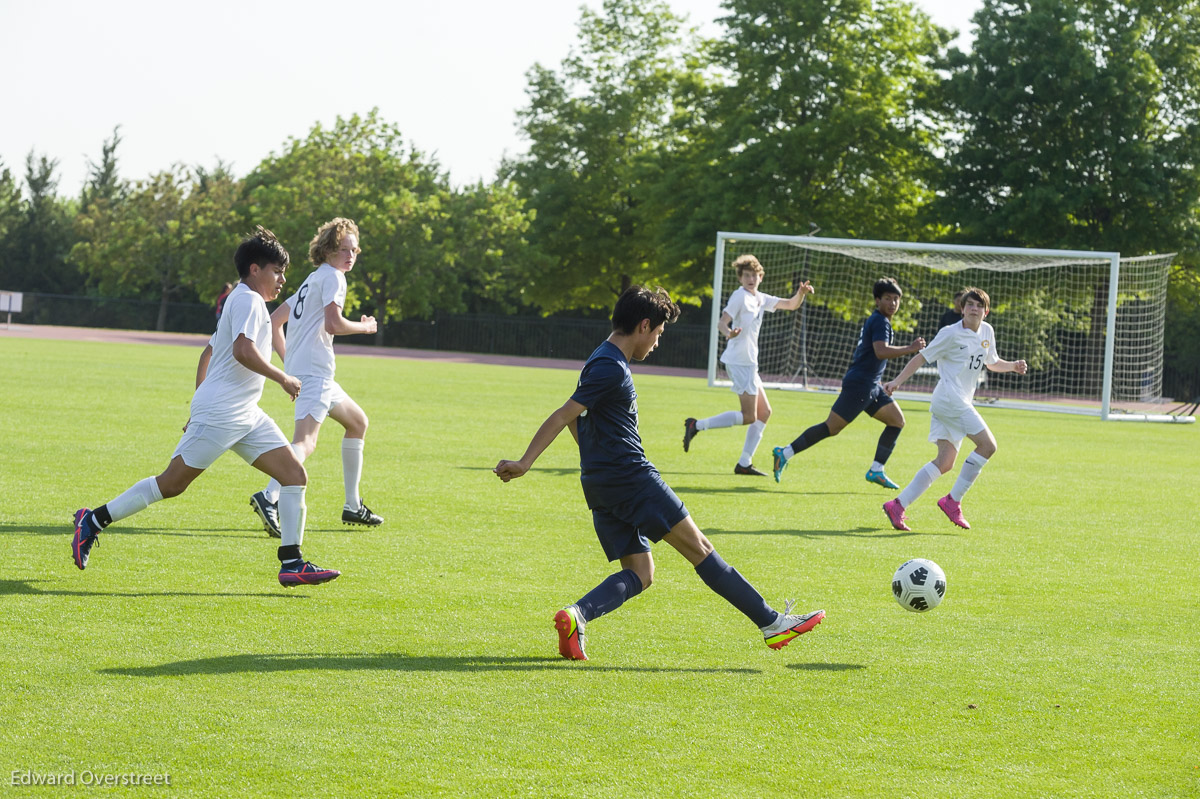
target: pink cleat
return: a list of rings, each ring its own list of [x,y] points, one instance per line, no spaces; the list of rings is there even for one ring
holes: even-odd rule
[[[907,531],[911,531],[911,529],[905,522],[906,517],[903,508],[897,499],[893,499],[886,503],[884,503],[882,507],[890,522],[896,530]]]
[[[937,501],[938,506],[953,523],[962,528],[967,529],[971,529],[970,525],[963,516],[960,503],[953,500],[950,495],[947,495]]]

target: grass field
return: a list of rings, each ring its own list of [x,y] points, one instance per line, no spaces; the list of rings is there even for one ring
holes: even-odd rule
[[[578,485],[576,452],[568,436],[551,447],[527,477],[504,486],[489,471],[501,457],[517,458],[544,417],[571,395],[577,375],[569,371],[341,357],[338,379],[371,415],[362,491],[387,525],[370,531],[341,526],[342,480],[336,424],[327,429],[309,465],[307,558],[344,572],[332,585],[288,591],[277,584],[275,549],[247,505],[264,478],[229,453],[181,497],[154,505],[104,532],[85,573],[70,562],[70,517],[75,508],[99,504],[164,467],[186,419],[198,350],[187,347],[53,342],[0,338],[0,530],[5,566],[0,579],[0,794],[59,795],[64,789],[11,786],[25,774],[170,774],[170,788],[94,788],[104,795],[252,796],[313,795],[968,797],[1184,797],[1200,795],[1199,427],[1105,423],[1083,418],[985,409],[1001,448],[963,504],[974,530],[955,529],[933,504],[952,484],[946,476],[909,511],[913,534],[889,528],[879,505],[892,494],[863,481],[880,426],[865,419],[791,462],[783,483],[731,475],[744,429],[704,432],[684,455],[681,420],[734,408],[732,395],[691,378],[636,377],[646,451],[724,556],[780,607],[787,596],[828,612],[827,621],[780,652],[769,651],[755,628],[704,586],[684,560],[661,544],[654,588],[588,627],[590,662],[560,660],[550,617],[608,574]],[[890,597],[892,570],[909,557],[933,558],[949,575],[946,600],[929,614],[906,613]],[[827,414],[830,397],[773,393],[775,410],[757,460]],[[908,423],[888,471],[902,485],[930,456],[927,405],[908,404]],[[262,405],[291,433],[288,398],[270,382]]]

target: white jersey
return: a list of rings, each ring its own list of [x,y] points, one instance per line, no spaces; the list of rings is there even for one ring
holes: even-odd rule
[[[981,322],[978,331],[973,331],[959,322],[941,328],[933,339],[921,352],[927,362],[936,361],[939,375],[939,380],[932,394],[931,411],[957,412],[970,407],[983,369],[988,364],[994,364],[1000,360],[996,347],[993,328],[987,322]]]
[[[209,340],[212,352],[205,378],[196,390],[191,403],[191,424],[206,425],[221,428],[230,428],[249,423],[261,413],[257,404],[261,397],[266,378],[248,369],[235,359],[233,353],[234,342],[242,335],[252,341],[265,360],[270,360],[272,339],[270,317],[263,296],[240,282],[227,297],[216,331]]]
[[[311,376],[333,379],[336,369],[332,335],[325,329],[325,309],[331,302],[343,308],[346,300],[347,285],[344,273],[325,262],[313,271],[286,302],[289,309],[284,370],[290,375]]]
[[[731,318],[730,329],[741,327],[741,333],[735,337],[728,340],[720,359],[725,365],[758,366],[758,338],[765,312],[774,312],[781,298],[758,291],[752,294],[742,286],[732,293],[724,310]]]

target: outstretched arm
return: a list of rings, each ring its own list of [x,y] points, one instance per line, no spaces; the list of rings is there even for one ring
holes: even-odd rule
[[[1015,372],[1022,375],[1026,374],[1028,368],[1026,360],[1008,361],[1002,359],[992,364],[986,364],[989,371],[1001,373],[1006,372]]]
[[[544,450],[554,441],[564,428],[570,427],[573,435],[577,436],[575,425],[577,419],[587,409],[571,398],[565,404],[551,414],[540,427],[533,437],[524,455],[519,461],[501,460],[493,470],[504,483],[525,474]]]
[[[922,366],[926,363],[925,357],[918,352],[903,368],[897,377],[883,385],[884,390],[889,396],[917,371]]]
[[[377,322],[373,316],[362,315],[359,322],[354,322],[342,316],[342,307],[331,301],[324,309],[324,325],[327,332],[332,335],[365,334],[374,334],[377,330]]]
[[[891,359],[910,354],[917,353],[926,346],[925,338],[919,337],[905,347],[890,345],[882,341],[877,341],[873,342],[874,355],[881,360]]]
[[[780,310],[794,310],[798,308],[803,304],[804,300],[807,295],[816,292],[809,281],[804,281],[797,286],[796,292],[791,298],[784,300],[780,300],[775,307]]]

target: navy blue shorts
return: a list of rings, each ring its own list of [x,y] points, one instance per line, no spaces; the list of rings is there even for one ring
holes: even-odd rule
[[[884,390],[879,382],[872,383],[843,383],[841,394],[832,407],[832,411],[848,423],[865,411],[868,415],[873,416],[882,408],[895,402]]]
[[[657,473],[648,473],[633,486],[584,485],[584,493],[589,507],[592,511],[595,530],[607,558],[611,562],[626,556],[650,551],[650,544],[658,542],[677,524],[689,515],[685,505]]]

